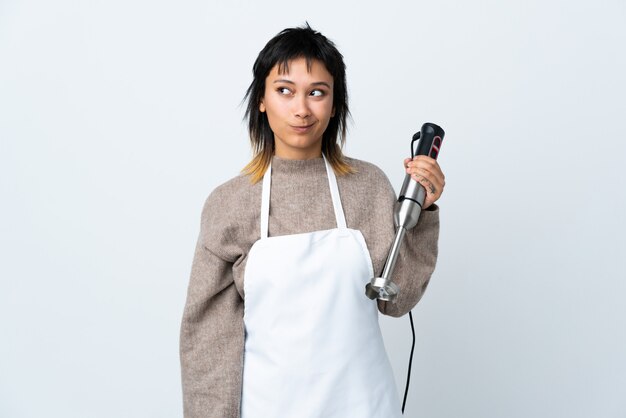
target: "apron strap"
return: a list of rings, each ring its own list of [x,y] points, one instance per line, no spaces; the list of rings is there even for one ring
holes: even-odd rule
[[[347,227],[343,209],[339,193],[336,177],[332,168],[323,154],[323,157],[326,168],[334,211],[338,229],[346,229]],[[262,190],[262,196],[260,220],[261,233],[260,237],[265,240],[268,236],[270,200],[271,178],[271,161],[263,177]]]
[[[261,239],[268,238],[269,211],[270,201],[271,175],[272,168],[271,165],[271,161],[263,177],[262,192],[261,215],[260,219],[261,233]]]
[[[336,177],[332,168],[332,167],[323,154],[323,156],[327,173],[334,210],[337,224],[337,228],[342,229],[346,229],[347,227],[343,209],[338,188]]]

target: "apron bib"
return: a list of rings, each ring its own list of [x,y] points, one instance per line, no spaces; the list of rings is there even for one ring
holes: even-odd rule
[[[244,317],[245,337],[241,410],[241,418],[401,418],[401,406],[390,364],[384,346],[378,322],[377,305],[365,296],[364,287],[373,276],[372,263],[361,231],[347,228],[334,172],[324,157],[337,225],[335,229],[268,238],[271,165],[266,172],[263,180],[261,214],[261,239],[255,242],[249,253],[244,276]]]

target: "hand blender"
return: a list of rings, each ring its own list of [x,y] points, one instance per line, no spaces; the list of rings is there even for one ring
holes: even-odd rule
[[[406,174],[394,212],[394,221],[396,229],[396,235],[387,257],[381,277],[372,278],[370,283],[366,285],[365,293],[371,299],[377,299],[394,302],[400,288],[392,282],[391,278],[404,235],[417,224],[426,194],[424,187],[412,178],[410,174]],[[413,137],[411,143],[411,156],[418,155],[426,155],[432,158],[437,159],[445,132],[442,128],[432,123],[425,123]],[[414,154],[414,142],[419,140],[416,152]]]

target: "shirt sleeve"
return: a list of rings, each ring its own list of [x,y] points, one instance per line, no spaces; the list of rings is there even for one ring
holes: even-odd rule
[[[218,212],[219,203],[215,196],[209,196],[202,211],[200,232],[193,259],[186,300],[180,332],[180,353],[184,414],[184,418],[239,418],[244,337],[243,324],[243,301],[234,283],[232,269],[234,260],[232,254],[228,254],[229,242],[233,237],[224,225]]]
[[[378,300],[378,308],[381,313],[395,317],[403,316],[413,309],[422,297],[428,285],[436,264],[438,253],[439,219],[439,207],[434,204],[421,212],[417,225],[406,233],[392,275],[393,282],[397,284],[400,290],[395,302],[387,302]]]

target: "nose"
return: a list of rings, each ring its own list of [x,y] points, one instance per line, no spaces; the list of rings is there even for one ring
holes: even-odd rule
[[[307,99],[306,95],[297,95],[293,101],[293,112],[295,116],[303,119],[309,117],[311,113]]]

